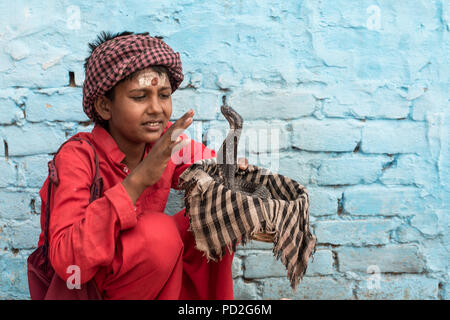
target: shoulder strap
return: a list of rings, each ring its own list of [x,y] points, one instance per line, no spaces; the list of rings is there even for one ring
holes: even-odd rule
[[[48,233],[49,231],[50,209],[51,189],[52,184],[57,185],[59,184],[59,179],[56,168],[55,163],[56,156],[64,145],[69,142],[74,141],[86,141],[92,148],[94,152],[95,160],[95,172],[94,176],[93,181],[90,188],[90,203],[97,199],[101,197],[103,186],[103,180],[100,175],[99,168],[99,162],[97,154],[95,148],[91,143],[91,142],[84,138],[74,137],[64,142],[59,148],[55,154],[52,160],[48,162],[49,174],[48,188],[47,195],[47,199],[45,207],[44,228],[44,246],[43,251],[45,258],[47,256],[49,245]]]

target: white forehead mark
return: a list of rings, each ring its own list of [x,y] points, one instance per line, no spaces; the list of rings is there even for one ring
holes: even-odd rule
[[[152,85],[152,80],[156,78],[157,80],[158,78],[158,83],[164,84],[166,81],[167,77],[165,73],[158,74],[158,73],[152,70],[146,70],[138,75],[138,82],[141,87],[144,87]]]

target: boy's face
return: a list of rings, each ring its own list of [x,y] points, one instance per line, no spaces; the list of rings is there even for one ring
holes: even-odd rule
[[[114,96],[114,100],[107,103],[110,105],[108,117],[110,134],[116,139],[125,140],[132,144],[149,143],[154,143],[159,139],[171,116],[172,112],[171,88],[168,76],[165,73],[159,74],[150,68],[139,71],[133,79],[122,82],[115,87]]]

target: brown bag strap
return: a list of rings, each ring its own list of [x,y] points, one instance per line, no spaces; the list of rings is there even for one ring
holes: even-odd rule
[[[75,137],[70,139],[63,143],[57,151],[52,160],[48,162],[49,174],[49,178],[47,195],[47,199],[45,207],[44,236],[44,246],[43,251],[44,257],[48,258],[49,242],[48,236],[49,230],[50,210],[51,188],[52,184],[57,185],[59,184],[59,179],[56,168],[55,163],[56,156],[59,152],[62,147],[67,143],[73,141],[81,141],[79,142],[85,141],[91,146],[94,152],[95,158],[95,173],[92,184],[90,188],[90,198],[89,203],[101,197],[102,193],[103,185],[103,180],[100,175],[99,170],[99,162],[97,154],[95,148],[91,143],[91,142],[83,138]]]

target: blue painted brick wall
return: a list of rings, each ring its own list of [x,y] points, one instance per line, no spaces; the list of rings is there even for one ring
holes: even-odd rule
[[[38,192],[47,174],[47,161],[65,139],[80,131],[90,131],[92,126],[82,111],[83,62],[87,54],[87,43],[95,39],[100,30],[148,32],[162,36],[182,56],[185,80],[173,97],[174,120],[191,107],[196,111],[195,123],[189,128],[189,135],[215,149],[220,145],[228,126],[219,113],[223,98],[243,115],[246,125],[239,152],[253,163],[286,175],[307,186],[311,201],[311,228],[318,238],[317,253],[296,293],[291,291],[283,265],[273,258],[270,244],[253,242],[237,251],[233,267],[236,299],[449,299],[449,124],[449,32],[450,2],[445,0],[279,1],[133,1],[26,1],[0,2],[0,173],[0,299],[28,299],[25,260],[35,247],[39,232],[40,201]],[[177,212],[181,205],[181,194],[172,191],[166,212]],[[69,86],[69,71],[74,73],[75,87]]]

